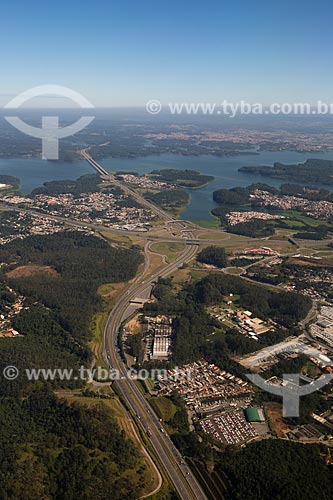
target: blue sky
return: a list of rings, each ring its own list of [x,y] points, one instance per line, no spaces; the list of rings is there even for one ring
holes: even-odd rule
[[[157,98],[163,102],[245,100],[267,104],[278,101],[315,101],[319,99],[333,102],[332,27],[332,1],[281,0],[277,2],[241,0],[225,1],[208,0],[201,2],[182,0],[164,2],[147,0],[97,0],[90,2],[73,0],[41,1],[2,0],[0,8],[1,23],[0,38],[0,101],[1,105],[20,92],[36,85],[55,84],[68,86],[80,92],[98,106],[143,106],[148,99]]]

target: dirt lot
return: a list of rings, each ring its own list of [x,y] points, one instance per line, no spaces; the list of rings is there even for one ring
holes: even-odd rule
[[[49,277],[57,277],[58,275],[57,271],[53,267],[49,266],[25,265],[27,266],[20,266],[7,273],[8,277],[13,279],[18,278],[24,278],[38,275],[43,274],[47,275]]]
[[[288,258],[287,263],[304,267],[327,267],[331,268],[332,266],[332,261],[325,259],[322,258],[321,260],[307,259],[306,260],[301,258]]]
[[[273,402],[269,402],[264,404],[264,409],[267,416],[270,421],[272,429],[276,432],[277,436],[283,438],[290,429],[283,419],[282,414],[282,404]]]
[[[134,317],[127,323],[126,322],[126,327],[130,332],[131,333],[135,334],[141,331],[141,324],[139,320],[140,315],[139,314]]]

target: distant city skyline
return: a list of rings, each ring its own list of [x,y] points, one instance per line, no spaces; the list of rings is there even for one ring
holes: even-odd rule
[[[125,0],[118,2],[101,0],[96,4],[84,4],[76,0],[45,5],[41,0],[31,0],[28,5],[20,0],[14,0],[1,6],[2,24],[0,35],[1,66],[0,105],[4,105],[15,95],[34,86],[51,83],[70,87],[81,93],[99,107],[144,106],[149,99],[157,99],[163,102],[238,101],[242,99],[267,105],[279,101],[300,101],[314,102],[318,99],[333,102],[331,51],[333,37],[331,27],[332,4],[324,0],[315,3],[283,0],[273,5],[262,0],[251,3],[241,0],[230,2],[211,0],[201,3],[171,1],[164,5],[148,0],[140,2]]]

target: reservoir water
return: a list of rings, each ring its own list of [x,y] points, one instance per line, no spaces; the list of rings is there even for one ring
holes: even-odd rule
[[[179,169],[193,169],[212,176],[216,179],[202,188],[188,191],[191,195],[191,201],[182,214],[182,218],[194,221],[213,221],[210,211],[215,205],[212,198],[213,191],[222,187],[227,188],[238,186],[246,186],[255,182],[266,182],[271,185],[278,187],[283,181],[238,172],[239,168],[246,165],[254,166],[259,165],[272,165],[276,162],[295,164],[304,162],[309,158],[329,159],[333,161],[333,151],[322,153],[298,153],[289,151],[281,152],[263,152],[258,155],[249,154],[232,157],[198,156],[185,156],[166,154],[133,159],[123,158],[107,158],[100,162],[103,167],[110,171],[133,171],[141,174],[149,172],[154,169],[172,168]],[[21,191],[26,194],[36,187],[49,180],[76,179],[81,175],[94,172],[86,161],[68,162],[51,162],[36,158],[23,159],[0,159],[0,174],[12,175],[21,179]],[[321,186],[333,191],[333,187]]]

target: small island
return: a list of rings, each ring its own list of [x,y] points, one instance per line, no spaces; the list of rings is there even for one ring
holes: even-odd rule
[[[148,175],[162,182],[168,182],[176,184],[178,187],[187,188],[200,188],[214,180],[214,176],[205,175],[199,172],[192,170],[165,169],[164,169],[160,170],[154,170]]]

